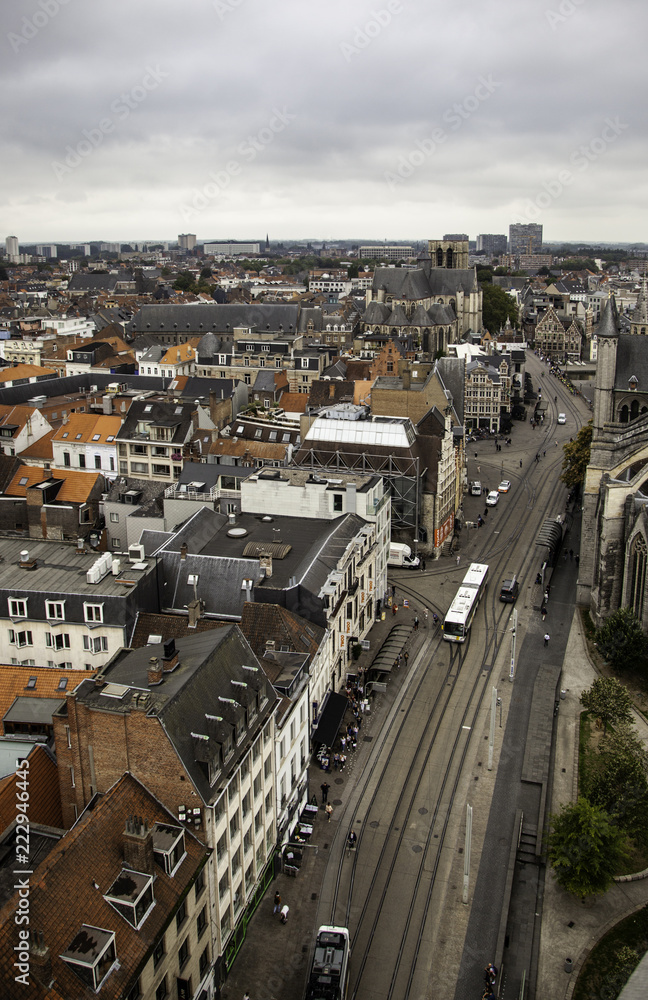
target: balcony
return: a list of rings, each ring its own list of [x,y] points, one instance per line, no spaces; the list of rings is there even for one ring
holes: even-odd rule
[[[165,489],[164,498],[171,499],[192,500],[205,502],[206,501],[217,501],[223,499],[240,500],[242,491],[234,489],[228,489],[213,487],[208,491],[203,491],[192,489],[182,484],[174,483]]]

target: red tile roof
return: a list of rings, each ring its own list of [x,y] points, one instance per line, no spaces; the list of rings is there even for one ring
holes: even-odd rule
[[[102,1000],[116,1000],[125,996],[175,910],[207,858],[208,851],[193,834],[185,830],[185,857],[174,876],[170,877],[156,863],[153,890],[156,903],[138,932],[103,898],[123,869],[123,833],[128,817],[143,816],[150,827],[156,822],[178,826],[178,821],[128,772],[107,792],[99,797],[92,810],[86,810],[72,829],[61,839],[29,878],[29,926],[43,933],[45,945],[50,951],[53,987],[43,987],[34,976],[34,963],[32,959],[28,986],[23,993],[30,1000],[54,1000],[58,997],[91,1000],[97,996],[59,956],[66,951],[84,924],[114,933],[117,963],[104,981],[100,993]],[[15,894],[0,911],[0,952],[6,959],[0,966],[0,997],[18,997],[14,968],[7,960],[18,940],[18,928],[14,919],[17,909],[17,898]]]
[[[63,829],[63,820],[61,806],[60,789],[56,763],[46,748],[40,744],[34,746],[29,755],[29,820],[31,824],[39,824]],[[0,834],[16,819],[17,788],[16,783],[17,779],[15,774],[10,774],[0,784]]]

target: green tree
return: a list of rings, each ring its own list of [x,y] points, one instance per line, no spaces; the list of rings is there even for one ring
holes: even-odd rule
[[[591,419],[587,424],[580,428],[575,438],[564,445],[563,450],[564,454],[560,479],[569,489],[579,488],[584,482],[587,468],[590,458],[593,423]]]
[[[187,272],[181,272],[177,276],[173,286],[176,290],[193,292],[197,292],[197,286],[191,274]]]
[[[600,652],[614,669],[618,670],[624,667],[631,667],[645,655],[648,647],[648,642],[637,617],[630,608],[621,608],[604,621],[603,625],[596,631],[594,638]]]
[[[207,280],[212,278],[212,270],[208,265],[202,268],[200,274],[200,278],[203,279],[207,279]]]
[[[351,263],[348,268],[348,278],[350,279],[358,277],[359,273],[359,265],[356,263]]]
[[[648,832],[648,782],[647,778],[648,754],[642,741],[629,725],[620,725],[617,729],[611,730],[605,735],[596,751],[588,755],[583,782],[583,792],[589,801],[607,811],[617,826],[635,839],[645,842]]]
[[[609,888],[618,869],[625,856],[623,835],[605,811],[580,797],[577,802],[564,805],[560,813],[551,817],[552,828],[549,837],[549,850],[548,857],[558,884],[567,891],[582,899],[591,894],[602,894]]]
[[[492,284],[492,280],[493,272],[492,268],[488,267],[478,267],[476,273],[478,282],[482,283],[486,282]]]
[[[627,689],[617,678],[609,677],[598,677],[589,689],[583,692],[580,699],[581,703],[588,712],[603,722],[605,736],[609,723],[613,726],[626,725],[633,721],[632,710],[632,701]]]
[[[500,287],[487,282],[482,282],[481,286],[483,293],[483,325],[494,336],[505,324],[508,317],[513,325],[517,322],[518,308],[513,298]]]

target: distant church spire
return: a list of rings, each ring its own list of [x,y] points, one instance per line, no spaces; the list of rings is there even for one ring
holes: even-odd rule
[[[631,333],[636,334],[641,333],[645,334],[648,328],[648,287],[646,274],[644,274],[641,284],[635,308],[632,315],[631,328]]]

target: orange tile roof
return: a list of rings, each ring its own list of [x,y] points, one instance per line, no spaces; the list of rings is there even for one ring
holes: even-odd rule
[[[94,676],[96,671],[71,670],[55,667],[37,667],[7,664],[0,664],[0,720],[5,715],[17,696],[26,697],[54,698],[59,696],[63,698],[77,686],[85,678]],[[26,687],[31,677],[36,677],[36,685],[31,688]],[[61,691],[59,684],[64,678],[68,681],[66,689]]]
[[[37,743],[28,755],[29,763],[29,822],[63,829],[63,823],[57,765],[50,753],[41,745]],[[0,832],[4,832],[16,817],[16,774],[10,774],[0,785]]]
[[[185,343],[176,346],[170,347],[158,363],[161,365],[171,365],[185,363],[185,362],[195,360],[196,356],[196,350],[190,343]]]
[[[58,373],[51,369],[33,365],[23,364],[18,365],[0,370],[0,383],[2,383],[40,376],[47,375],[54,376]]]
[[[36,412],[36,408],[32,406],[16,405],[17,406],[5,405],[0,405],[0,426],[7,424],[17,424],[21,430],[24,427],[28,419]]]
[[[297,412],[301,413],[305,412],[308,401],[308,394],[284,392],[280,397],[279,404],[286,412]]]
[[[53,456],[52,440],[55,433],[54,428],[19,453],[21,458],[35,458],[41,460],[51,460]]]
[[[115,437],[119,431],[123,419],[117,415],[108,415],[89,413],[71,413],[65,423],[58,427],[53,440],[60,441],[64,440],[71,443],[76,441],[88,443],[105,444],[108,437]],[[95,442],[95,435],[100,436]]]
[[[101,474],[97,472],[84,472],[57,469],[47,470],[39,466],[27,466],[23,465],[17,471],[5,491],[5,495],[25,497],[28,488],[49,479],[64,480],[63,484],[56,498],[56,502],[69,502],[80,503],[86,501]]]

